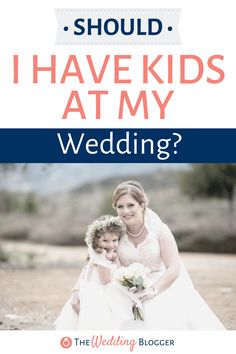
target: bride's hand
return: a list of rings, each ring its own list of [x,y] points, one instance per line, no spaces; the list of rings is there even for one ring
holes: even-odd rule
[[[74,290],[72,293],[70,304],[71,304],[73,310],[79,315],[80,309],[80,303],[79,292],[78,290]]]
[[[137,293],[136,294],[137,298],[141,301],[143,301],[151,299],[157,296],[157,293],[153,287],[150,287],[146,289]]]

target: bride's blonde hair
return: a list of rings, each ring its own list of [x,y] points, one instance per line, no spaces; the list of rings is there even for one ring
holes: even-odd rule
[[[121,196],[128,194],[130,194],[139,204],[143,204],[144,205],[144,209],[146,209],[148,204],[148,199],[141,184],[139,182],[130,180],[132,181],[126,181],[119,184],[116,188],[113,194],[112,203],[113,208],[116,208],[117,202]]]

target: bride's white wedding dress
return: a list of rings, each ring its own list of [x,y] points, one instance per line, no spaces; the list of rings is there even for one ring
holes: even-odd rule
[[[125,324],[124,329],[135,329],[158,330],[222,330],[224,327],[194,287],[192,282],[182,262],[181,263],[180,275],[176,280],[169,288],[152,299],[143,302],[144,314],[144,321],[132,321]],[[174,237],[169,229],[159,218],[154,212],[148,209],[146,213],[146,226],[148,233],[144,241],[136,247],[129,240],[126,234],[119,243],[118,252],[119,258],[123,267],[133,263],[141,263],[151,269],[151,282],[154,283],[160,278],[165,270],[161,257],[159,239],[165,237]]]
[[[80,292],[80,312],[79,316],[74,312],[70,304],[70,298],[65,305],[55,323],[56,329],[79,330],[222,330],[224,327],[194,287],[190,278],[182,262],[181,267],[180,275],[174,283],[166,290],[159,295],[149,300],[143,301],[143,307],[144,321],[134,320],[132,310],[132,301],[122,287],[113,281],[105,286],[101,284],[96,267],[97,264],[110,269],[112,274],[116,269],[116,265],[108,260],[102,255],[96,254],[93,250],[89,250],[90,256],[90,260],[84,268],[79,279],[74,288],[78,288]],[[140,263],[150,268],[150,285],[158,280],[166,269],[162,261],[159,242],[160,238],[167,237],[173,237],[169,229],[159,218],[154,212],[148,209],[146,212],[145,222],[148,233],[144,241],[136,247],[131,243],[126,234],[119,242],[118,253],[122,266],[127,266],[133,263]]]

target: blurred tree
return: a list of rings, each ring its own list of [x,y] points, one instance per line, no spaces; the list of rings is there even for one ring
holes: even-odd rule
[[[5,177],[4,174],[8,172],[17,168],[22,168],[20,169],[24,170],[27,168],[27,164],[21,164],[7,163],[1,164],[0,162],[0,178]],[[0,196],[0,202],[3,202],[4,205],[5,203],[5,209],[10,209],[14,208],[15,204],[13,203],[12,205],[13,200],[10,198],[7,199],[2,201],[1,194]],[[3,251],[2,247],[0,243],[0,261],[3,261],[3,259],[5,256],[4,249]],[[1,207],[1,203],[0,204],[0,209]]]
[[[5,172],[16,169],[16,168],[24,170],[27,168],[27,164],[19,164],[11,163],[7,163],[1,164],[0,162],[0,172]]]
[[[236,164],[198,164],[192,166],[191,170],[189,170],[183,173],[181,184],[182,186],[182,190],[191,197],[194,198],[202,197],[203,198],[219,198],[226,199],[228,203],[228,220],[229,228],[234,228],[234,203],[236,184]]]
[[[14,168],[14,164],[0,164],[0,171],[6,171]]]
[[[28,194],[25,200],[24,211],[27,213],[32,214],[36,214],[38,210],[38,207],[35,195],[33,193],[29,193],[31,194]]]
[[[0,213],[2,214],[9,213],[15,210],[18,210],[19,208],[19,201],[17,197],[14,193],[0,190]]]
[[[104,194],[104,195],[102,204],[99,212],[101,216],[102,215],[116,215],[116,213],[112,207],[112,200],[111,202],[112,191],[110,191]]]

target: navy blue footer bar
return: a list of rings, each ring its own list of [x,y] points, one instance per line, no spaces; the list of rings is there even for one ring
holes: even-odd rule
[[[0,163],[7,163],[105,163],[212,163],[236,163],[236,129],[0,129]]]

